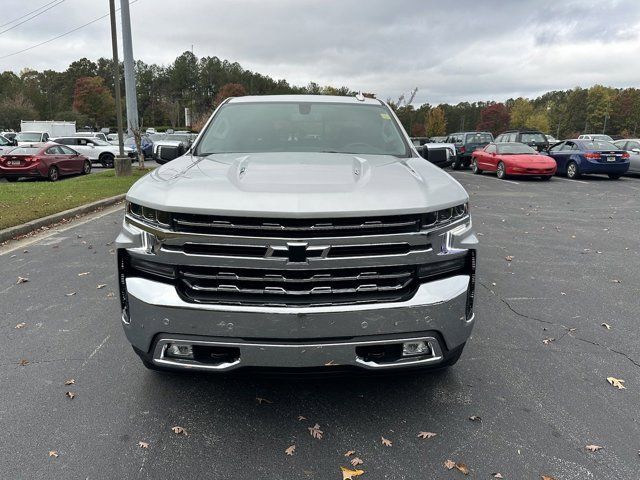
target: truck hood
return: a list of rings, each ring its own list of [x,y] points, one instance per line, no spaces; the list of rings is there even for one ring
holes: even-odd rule
[[[138,181],[128,192],[127,199],[132,202],[167,211],[223,215],[280,217],[337,217],[418,213],[457,205],[468,201],[468,194],[452,177],[422,158],[398,158],[393,156],[326,153],[296,153],[217,154],[204,157],[185,155],[158,168]]]

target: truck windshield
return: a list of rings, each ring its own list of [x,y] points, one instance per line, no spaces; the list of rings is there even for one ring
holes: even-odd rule
[[[318,152],[391,155],[401,157],[409,156],[409,151],[398,126],[386,107],[382,105],[311,102],[276,102],[232,103],[223,106],[203,134],[195,154],[204,156],[219,153],[300,152]]]
[[[43,136],[39,133],[19,133],[17,136],[16,140],[18,141],[25,142],[40,142],[42,137]]]

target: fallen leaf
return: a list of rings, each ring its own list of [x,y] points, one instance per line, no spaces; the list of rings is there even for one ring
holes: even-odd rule
[[[25,366],[29,364],[29,361],[25,359],[21,359],[18,363],[18,365],[23,366]]]
[[[139,447],[143,449],[148,449],[149,447],[149,443],[141,441],[139,441],[138,444]]]
[[[65,296],[70,297],[76,295],[76,292],[69,292],[71,293],[66,293]]]
[[[298,421],[308,420],[307,419],[307,418],[301,415],[298,416]]]
[[[449,459],[447,459],[444,463],[444,467],[448,470],[452,470],[456,465],[456,463]]]
[[[349,457],[354,454],[355,454],[355,451],[351,450],[347,451],[344,455],[345,457]]]
[[[566,296],[566,293],[564,292],[560,292],[562,296]]]
[[[493,283],[490,285],[495,286],[497,285],[496,282],[491,282]]]
[[[592,452],[596,452],[604,448],[602,446],[594,445],[586,445],[585,448],[587,451]]]
[[[71,399],[75,398],[76,394],[70,391],[66,391],[68,392],[65,392],[65,395]]]
[[[350,460],[351,465],[355,467],[356,467],[363,464],[363,461],[358,457],[354,457],[354,458]]]
[[[605,327],[608,331],[609,329],[610,331],[611,327],[610,325],[606,323],[602,323],[601,326]]]
[[[418,437],[422,438],[423,439],[428,439],[436,436],[437,434],[432,432],[428,432],[422,431],[418,433]]]
[[[75,384],[75,380],[73,379],[69,379],[64,382],[64,385],[71,385]]]
[[[18,324],[13,328],[17,329],[20,329],[26,326],[26,324],[27,323],[23,322]]]
[[[509,262],[511,262],[514,258],[513,256],[509,255],[505,257],[505,260]]]
[[[291,445],[286,449],[285,450],[286,455],[291,456],[293,455],[296,448],[296,446],[295,445]]]
[[[501,473],[494,473],[491,475],[495,478],[499,478],[500,479],[504,478]]]
[[[188,435],[186,429],[180,426],[175,426],[170,429],[176,434],[178,435],[182,435],[181,434],[186,436]]]
[[[381,441],[382,445],[389,447],[393,446],[392,445],[392,441],[388,439],[384,438],[386,437],[381,436]]]
[[[548,338],[547,338],[543,340],[543,344],[547,345],[556,340],[555,339],[555,338],[550,337]]]
[[[17,279],[17,280],[16,284],[20,284],[24,283],[29,282],[29,279],[24,277],[19,276]]]
[[[625,381],[621,379],[618,379],[614,377],[607,377],[607,381],[613,386],[616,388],[621,389],[627,389],[624,385]]]
[[[325,363],[324,365],[327,366],[336,366],[340,365],[332,360],[329,360],[331,361]]]
[[[309,432],[312,437],[321,440],[324,432],[321,430],[320,429],[320,425],[316,423],[313,427],[308,427]]]
[[[48,454],[49,457],[58,458],[59,456],[58,452],[53,450],[51,451],[49,451]]]
[[[98,284],[96,287],[96,289],[101,289],[107,286],[106,284]]]
[[[556,480],[556,478],[551,476],[543,475],[541,475],[541,480]]]
[[[614,283],[619,283],[617,284],[623,283],[618,279],[611,279],[611,282]]]
[[[341,466],[340,468],[343,476],[341,480],[352,480],[354,476],[355,477],[360,476],[365,473],[363,470],[352,470]]]
[[[79,273],[78,276],[85,276],[90,274],[90,272],[81,272],[83,273]]]
[[[455,466],[456,469],[465,475],[467,475],[469,474],[469,470],[465,463],[456,463]]]
[[[272,404],[273,402],[267,399],[259,397],[256,397],[256,400],[259,405],[264,404],[262,403],[268,404]]]
[[[481,421],[481,417],[479,416],[473,415],[469,417],[469,420],[474,421]]]
[[[115,293],[113,292],[109,292],[106,296],[107,298],[111,298],[115,297]]]

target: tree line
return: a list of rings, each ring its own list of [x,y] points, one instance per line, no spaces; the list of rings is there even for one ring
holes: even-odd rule
[[[412,104],[417,88],[407,98],[402,94],[397,100],[387,99],[409,133],[414,136],[434,136],[464,130],[486,130],[498,135],[507,128],[533,127],[564,139],[581,133],[604,131],[609,134],[636,135],[640,121],[640,90],[635,88],[622,89],[596,85],[587,89],[578,87],[567,90],[550,91],[534,99],[518,98],[500,102],[461,102],[455,105],[446,104],[432,105],[425,103],[418,107]],[[196,128],[220,101],[230,95],[257,94],[318,94],[351,95],[357,93],[346,87],[321,86],[313,81],[305,86],[290,85],[285,79],[276,79],[245,69],[239,64],[209,56],[199,58],[187,50],[169,65],[164,66],[137,61],[135,65],[139,113],[143,127],[154,126],[184,127],[184,108],[189,106]],[[78,125],[99,127],[115,125],[113,61],[103,57],[95,61],[83,58],[71,63],[65,71],[23,69],[18,75],[8,70],[0,74],[0,128],[19,128],[20,119],[75,120]],[[123,67],[120,63],[121,76],[123,80]]]

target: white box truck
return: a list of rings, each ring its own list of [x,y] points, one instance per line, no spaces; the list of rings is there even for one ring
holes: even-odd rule
[[[21,132],[33,132],[48,133],[49,137],[53,138],[72,135],[76,134],[76,121],[27,121],[21,120]]]

